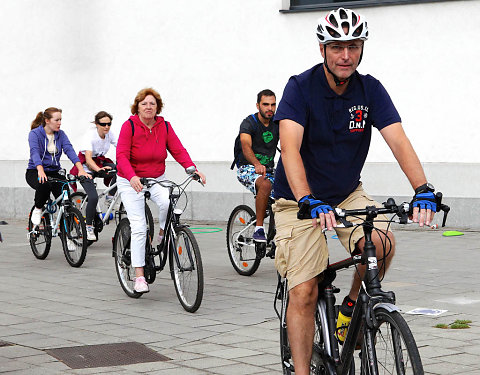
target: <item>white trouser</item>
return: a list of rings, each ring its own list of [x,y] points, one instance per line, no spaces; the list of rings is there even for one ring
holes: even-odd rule
[[[118,190],[127,213],[128,218],[130,222],[131,232],[131,259],[133,267],[143,267],[145,264],[145,246],[147,226],[145,215],[145,209],[144,192],[148,189],[144,188],[139,194],[131,187],[130,182],[126,179],[118,176],[117,183]],[[156,183],[149,190],[151,195],[151,200],[158,206],[159,216],[159,224],[161,229],[164,229],[169,203],[169,190]],[[156,179],[160,181],[165,179],[164,174]]]

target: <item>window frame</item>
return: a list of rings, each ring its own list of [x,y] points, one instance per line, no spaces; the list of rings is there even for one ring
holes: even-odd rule
[[[328,9],[334,9],[341,7],[353,9],[354,8],[371,7],[382,6],[397,5],[408,4],[431,3],[435,3],[451,1],[459,1],[457,0],[379,0],[365,0],[351,1],[333,2],[313,4],[303,5],[291,5],[293,0],[283,0],[283,9],[280,10],[281,13],[289,13],[304,12]]]

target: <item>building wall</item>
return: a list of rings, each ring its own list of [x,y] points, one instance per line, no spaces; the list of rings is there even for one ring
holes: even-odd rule
[[[76,146],[96,113],[104,109],[114,115],[113,131],[119,132],[121,124],[128,118],[130,106],[136,93],[143,87],[154,87],[160,92],[165,103],[163,114],[170,122],[194,160],[208,172],[208,183],[205,189],[196,189],[192,196],[198,206],[211,204],[210,194],[226,204],[219,212],[228,211],[227,203],[234,203],[229,194],[245,195],[228,166],[232,157],[234,140],[241,120],[255,110],[256,93],[265,87],[274,90],[279,100],[288,77],[301,72],[322,61],[314,32],[317,20],[325,11],[281,14],[282,0],[177,1],[85,0],[18,0],[0,3],[0,12],[5,15],[0,27],[2,53],[0,107],[4,115],[0,140],[0,195],[0,216],[22,218],[32,194],[26,186],[23,175],[29,153],[27,138],[30,124],[37,112],[51,106],[63,108],[63,128]],[[405,130],[426,168],[429,180],[448,197],[460,203],[451,212],[462,211],[457,225],[470,227],[469,206],[478,200],[480,154],[478,150],[479,132],[475,131],[479,78],[474,69],[475,63],[480,60],[480,49],[475,47],[475,37],[480,31],[480,1],[473,0],[365,8],[358,9],[369,21],[370,35],[359,72],[373,75],[385,85],[401,115]],[[389,193],[410,196],[411,190],[379,132],[375,132],[363,177],[371,193],[383,196]],[[197,210],[196,219],[211,219],[213,215]],[[169,164],[168,171],[176,168]]]

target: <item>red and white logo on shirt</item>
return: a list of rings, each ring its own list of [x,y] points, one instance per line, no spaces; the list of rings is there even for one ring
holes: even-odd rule
[[[349,108],[350,118],[349,125],[349,129],[350,133],[359,132],[363,132],[365,127],[366,121],[365,119],[368,117],[368,106],[361,105],[357,105]]]

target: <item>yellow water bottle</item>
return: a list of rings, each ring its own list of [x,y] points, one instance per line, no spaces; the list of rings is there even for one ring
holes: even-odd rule
[[[350,324],[352,318],[353,310],[355,305],[355,301],[349,298],[348,294],[344,299],[342,304],[340,307],[337,319],[336,330],[335,334],[340,344],[344,342],[346,337],[348,328]]]
[[[343,343],[345,340],[349,324],[350,324],[352,318],[348,316],[346,316],[340,311],[339,311],[336,328],[336,336],[340,343]]]

